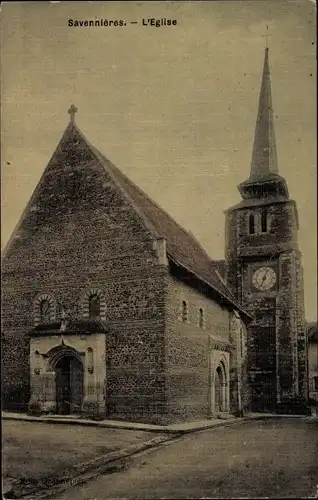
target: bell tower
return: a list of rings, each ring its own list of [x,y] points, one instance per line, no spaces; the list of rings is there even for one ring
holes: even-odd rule
[[[254,317],[248,332],[248,369],[251,394],[251,409],[254,411],[303,412],[307,398],[307,343],[305,330],[303,272],[297,239],[298,225],[297,205],[289,196],[286,180],[279,174],[272,103],[269,61],[269,49],[266,47],[262,77],[250,172],[249,178],[238,186],[242,199],[240,203],[226,211],[226,278],[238,302]]]

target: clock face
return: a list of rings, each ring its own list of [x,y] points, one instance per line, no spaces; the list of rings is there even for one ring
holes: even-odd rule
[[[259,290],[268,290],[272,288],[275,284],[277,280],[276,273],[274,269],[270,267],[262,267],[257,269],[254,273],[252,278],[252,282],[255,288]]]

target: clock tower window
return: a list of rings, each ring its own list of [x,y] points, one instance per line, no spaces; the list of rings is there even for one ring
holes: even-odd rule
[[[264,209],[261,214],[261,231],[262,233],[266,233],[268,230],[268,221],[267,210]]]
[[[255,216],[254,214],[250,214],[249,217],[248,221],[249,225],[249,234],[255,234]]]

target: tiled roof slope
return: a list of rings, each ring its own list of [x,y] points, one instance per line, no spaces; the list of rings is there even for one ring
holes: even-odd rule
[[[108,171],[110,168],[116,179],[150,223],[158,236],[165,237],[167,244],[167,253],[171,258],[192,272],[233,303],[235,299],[231,291],[217,273],[218,267],[191,233],[189,233],[183,228],[166,212],[159,206],[144,192],[136,185],[95,148],[93,150]]]
[[[216,269],[222,278],[226,277],[225,276],[225,259],[221,259],[223,260],[213,260],[213,263]]]

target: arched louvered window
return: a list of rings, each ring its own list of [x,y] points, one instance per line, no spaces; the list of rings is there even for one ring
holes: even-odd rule
[[[248,221],[249,225],[249,234],[255,234],[255,216],[254,214],[250,214],[249,217]]]
[[[54,321],[56,316],[56,303],[54,298],[52,295],[44,293],[37,296],[34,301],[33,306],[34,321],[35,325],[37,325],[45,323],[49,323]]]
[[[89,317],[95,319],[100,318],[100,308],[101,310],[100,303],[100,299],[98,295],[96,294],[92,294],[94,295],[90,295],[89,300]]]
[[[92,318],[99,319],[104,321],[106,318],[106,305],[105,298],[103,292],[99,289],[94,287],[87,290],[84,293],[81,300],[81,308],[83,317],[88,318]]]
[[[40,319],[41,324],[42,323],[49,323],[51,319],[51,306],[49,300],[46,299],[42,299],[39,305]]]
[[[261,214],[261,231],[262,233],[266,233],[268,229],[267,212],[266,210],[263,210]]]

